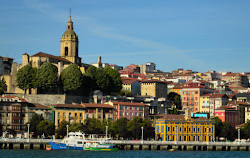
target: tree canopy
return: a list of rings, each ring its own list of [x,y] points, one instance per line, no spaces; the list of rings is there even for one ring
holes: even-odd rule
[[[168,98],[173,106],[178,109],[181,110],[182,108],[181,103],[181,99],[180,95],[174,92],[170,92],[167,97],[168,97]]]
[[[64,90],[66,94],[81,94],[82,92],[81,88],[83,88],[83,76],[80,70],[76,64],[71,64],[66,68],[64,69],[61,75],[61,79],[63,84]]]
[[[16,78],[17,86],[21,89],[25,91],[25,95],[26,94],[26,90],[29,90],[29,94],[32,87],[33,88],[35,87],[36,79],[36,74],[37,70],[36,68],[32,68],[32,66],[28,64],[28,65],[25,66],[19,69],[16,74]]]
[[[42,122],[41,120],[37,126],[37,134],[41,136],[43,135],[47,136],[45,137],[51,136],[55,134],[55,124],[52,122],[50,122],[46,120],[42,120]]]
[[[45,119],[42,117],[42,116],[35,113],[31,116],[33,117],[31,118],[29,123],[30,125],[30,132],[34,132],[34,136],[35,138],[38,134],[39,135],[37,128],[38,124]]]
[[[121,92],[120,91],[122,87],[122,83],[121,80],[120,75],[117,70],[113,69],[110,67],[106,67],[105,69],[97,68],[93,66],[90,66],[84,75],[89,77],[88,80],[89,78],[88,82],[89,82],[91,86],[90,90],[101,90],[103,93],[108,94]]]
[[[58,138],[62,138],[66,136],[67,134],[67,127],[65,126],[69,125],[69,122],[68,122],[64,120],[65,121],[60,122],[57,129],[55,130],[56,134],[57,139]]]
[[[7,86],[5,81],[3,76],[2,79],[0,81],[0,94],[1,96],[4,92],[5,91],[7,90]]]
[[[48,62],[45,62],[39,69],[38,67],[36,79],[37,87],[38,88],[42,90],[46,93],[48,90],[48,89],[57,87],[58,85],[58,70],[56,66]]]
[[[111,92],[116,93],[120,92],[120,91],[122,88],[122,83],[119,72],[115,69],[112,69],[112,68],[108,66],[109,67],[107,67],[104,69],[104,73],[108,75],[111,79],[112,86],[111,88]]]

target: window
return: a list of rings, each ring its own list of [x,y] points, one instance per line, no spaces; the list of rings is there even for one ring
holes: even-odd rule
[[[123,110],[124,108],[124,106],[120,106],[120,110]]]
[[[65,56],[69,55],[68,54],[68,47],[65,47]]]
[[[63,118],[65,118],[65,113],[63,113]]]
[[[139,111],[142,111],[143,109],[143,107],[139,107]]]
[[[135,112],[135,116],[138,116],[138,112]]]
[[[125,116],[128,116],[128,112],[125,112]]]
[[[60,118],[60,112],[58,112],[58,118]]]
[[[133,116],[133,114],[134,113],[130,112],[130,116]]]

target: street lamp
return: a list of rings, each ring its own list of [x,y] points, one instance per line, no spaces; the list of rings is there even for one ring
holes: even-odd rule
[[[238,129],[238,142],[240,142],[240,129]]]
[[[141,127],[142,131],[142,136],[141,140],[143,141],[143,126]]]
[[[67,138],[68,136],[68,129],[69,125],[68,124],[66,125],[67,129]]]
[[[107,136],[108,130],[108,126],[106,126],[106,142],[107,140]]]
[[[29,142],[30,133],[29,135],[29,130],[30,124],[27,124],[28,130],[28,140]]]

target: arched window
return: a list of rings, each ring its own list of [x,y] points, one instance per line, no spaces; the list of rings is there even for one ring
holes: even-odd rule
[[[68,54],[68,47],[65,47],[65,56],[69,55]]]

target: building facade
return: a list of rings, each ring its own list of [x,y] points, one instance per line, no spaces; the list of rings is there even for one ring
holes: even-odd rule
[[[214,141],[215,139],[215,129],[214,122],[206,118],[187,119],[186,120],[184,115],[165,115],[165,116],[156,120],[155,129],[155,137],[156,139],[160,139],[163,141]]]
[[[165,82],[157,80],[145,80],[141,82],[141,95],[144,96],[149,96],[159,98],[164,97],[166,98],[168,93],[167,93],[168,91],[167,86],[167,82]]]
[[[28,112],[28,107],[29,105],[26,99],[20,97],[10,96],[6,96],[2,95],[4,96],[0,96],[0,107],[1,111],[0,116],[0,123],[2,126],[3,131],[5,131],[9,129],[15,130],[17,132],[24,131],[26,128],[26,123],[27,123],[29,119]]]
[[[87,103],[83,103],[81,104],[56,104],[52,105],[52,106],[54,110],[55,121],[54,119],[55,125],[57,128],[61,121],[66,121],[70,123],[84,123],[84,120],[88,118],[94,118],[98,119],[102,121],[105,119],[109,119],[113,120],[113,108],[111,105],[107,104],[99,104]]]
[[[191,84],[186,84],[182,89],[182,102],[183,108],[184,110],[188,109],[195,113],[200,111],[199,107],[200,103],[200,96],[211,93],[214,91],[213,89],[205,87],[205,86],[199,83],[189,83]]]
[[[147,105],[143,103],[122,102],[107,102],[107,104],[109,104],[113,106],[114,110],[114,120],[117,120],[123,117],[127,118],[129,120],[133,119],[133,117],[148,118],[148,112],[149,110],[148,105]]]

